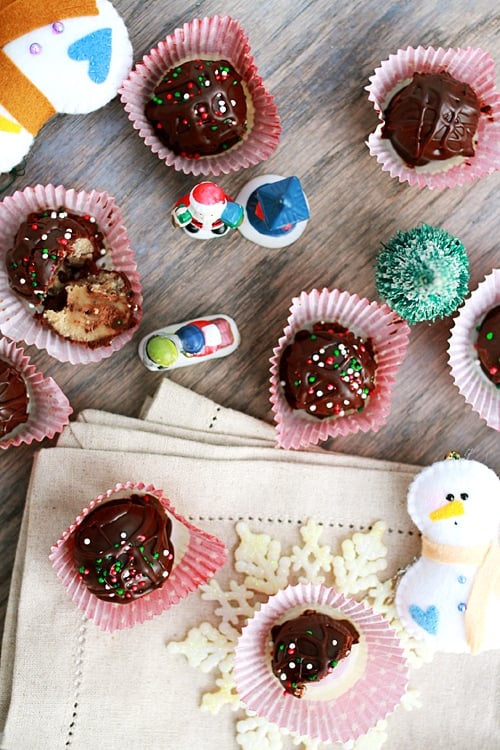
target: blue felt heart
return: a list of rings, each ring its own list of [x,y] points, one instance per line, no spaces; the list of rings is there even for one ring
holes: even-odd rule
[[[432,635],[436,635],[438,630],[439,612],[437,607],[433,605],[430,606],[425,610],[417,605],[410,605],[409,612],[413,620],[422,628]]]
[[[103,83],[107,78],[110,67],[112,47],[112,32],[111,28],[103,28],[91,33],[71,44],[67,51],[70,58],[76,61],[89,61],[88,76],[95,83]]]

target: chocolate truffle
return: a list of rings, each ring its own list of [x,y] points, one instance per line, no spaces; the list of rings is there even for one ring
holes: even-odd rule
[[[241,77],[227,60],[216,61],[196,59],[186,62],[168,71],[154,90],[151,100],[146,104],[145,115],[154,126],[157,137],[176,154],[195,158],[222,153],[242,140],[247,130],[247,98]]]
[[[134,326],[136,306],[134,302],[134,295],[128,279],[124,273],[108,270],[100,269],[95,273],[90,273],[82,279],[68,282],[65,287],[64,294],[58,297],[55,309],[47,309],[43,312],[42,319],[61,336],[74,342],[85,343],[91,348],[108,344],[113,337]]]
[[[20,424],[25,423],[28,419],[28,413],[29,397],[24,379],[14,367],[6,361],[0,360],[0,437],[2,438],[10,433]]]
[[[292,343],[285,348],[280,360],[280,379],[286,400],[293,409],[303,410],[316,418],[341,417],[363,409],[370,394],[376,388],[374,383],[376,364],[370,341],[364,341],[348,329],[335,322],[320,321],[313,324],[311,331],[305,329],[298,331]]]
[[[352,623],[346,619],[337,620],[326,614],[307,609],[298,616],[272,628],[271,633],[273,644],[272,667],[273,674],[280,680],[285,692],[301,699],[308,683],[318,682],[330,673],[342,659],[346,658],[350,652],[352,645],[358,643],[359,635]]]
[[[409,165],[414,167],[459,156],[464,157],[474,157],[474,141],[480,114],[480,103],[472,88],[466,83],[458,81],[446,72],[425,74],[415,73],[410,83],[393,96],[384,112],[384,123],[381,136],[389,139],[399,156]]]
[[[162,586],[169,575],[174,562],[174,551],[171,539],[172,522],[155,496],[133,494],[129,497],[107,501],[97,506],[81,521],[73,535],[74,545],[74,562],[90,592],[102,600],[125,604],[141,597]]]
[[[70,213],[63,208],[30,214],[18,229],[13,246],[6,254],[6,264],[10,287],[28,302],[36,306],[44,302],[47,295],[55,295],[59,293],[67,281],[77,277],[85,267],[106,253],[103,237],[96,224],[94,218],[88,215],[80,216]]]
[[[500,304],[489,311],[479,327],[476,345],[479,362],[483,371],[492,383],[500,388]]]

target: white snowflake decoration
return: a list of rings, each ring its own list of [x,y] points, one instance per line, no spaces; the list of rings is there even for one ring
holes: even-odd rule
[[[268,534],[252,532],[247,523],[239,522],[236,527],[240,542],[234,553],[235,569],[242,581],[231,580],[226,590],[214,578],[202,587],[202,597],[217,604],[214,613],[220,621],[217,627],[206,621],[191,629],[183,641],[168,643],[169,652],[184,654],[190,665],[206,673],[218,671],[213,692],[204,692],[201,708],[215,714],[227,705],[241,717],[236,721],[236,743],[244,750],[282,750],[287,737],[294,747],[310,750],[342,747],[346,750],[380,750],[387,739],[387,721],[380,721],[363,736],[344,745],[327,745],[311,738],[295,736],[247,710],[238,697],[232,672],[236,644],[242,629],[262,601],[289,585],[304,583],[325,584],[349,597],[364,592],[363,599],[374,611],[387,619],[398,635],[410,666],[415,668],[432,659],[433,654],[429,647],[409,636],[400,623],[394,603],[395,580],[380,581],[378,574],[386,568],[387,550],[382,540],[386,525],[379,521],[366,533],[357,532],[341,544],[341,554],[333,555],[330,546],[319,544],[325,529],[323,525],[309,519],[300,529],[302,545],[293,545],[288,555],[282,554],[282,544]],[[418,691],[408,690],[401,702],[408,711],[420,706]]]

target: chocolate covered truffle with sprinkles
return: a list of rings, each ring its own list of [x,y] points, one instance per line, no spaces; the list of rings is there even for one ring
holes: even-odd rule
[[[211,60],[193,59],[168,70],[155,88],[151,98],[145,106],[145,115],[154,127],[158,138],[175,153],[196,158],[222,153],[239,143],[247,132],[247,97],[241,76],[227,60]]]
[[[313,324],[310,329],[299,330],[290,344],[285,349],[280,360],[280,380],[288,404],[294,409],[302,410],[319,419],[344,416],[364,408],[368,398],[375,388],[376,361],[370,341],[360,338],[347,328],[335,322],[319,321]]]
[[[22,376],[13,365],[3,360],[0,360],[0,439],[11,433],[17,426],[26,422],[29,417],[29,396],[24,378]]]
[[[500,305],[497,305],[489,311],[478,328],[478,336],[476,344],[476,348],[480,365],[482,370],[491,382],[500,388]]]
[[[298,698],[302,698],[309,684],[318,682],[331,673],[338,663],[349,655],[352,646],[359,641],[359,633],[350,621],[345,619],[336,619],[327,614],[308,609],[298,616],[272,628],[271,635],[273,642],[272,667],[273,674],[280,680],[285,692]]]
[[[81,521],[74,533],[74,561],[83,581],[91,593],[102,600],[125,604],[141,597],[162,586],[170,574],[174,561],[174,549],[171,539],[172,523],[160,502],[153,495],[133,495],[108,501],[98,505]]]
[[[10,285],[14,292],[36,307],[45,302],[47,296],[54,296],[60,293],[66,283],[82,274],[84,269],[106,254],[103,235],[99,230],[94,217],[87,215],[78,216],[61,207],[30,214],[19,227],[12,246],[6,254],[6,265]]]

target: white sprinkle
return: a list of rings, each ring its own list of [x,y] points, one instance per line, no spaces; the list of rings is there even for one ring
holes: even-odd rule
[[[280,679],[283,681],[285,681],[287,678],[285,673],[283,673],[280,675]]]
[[[316,404],[315,406],[314,404],[310,406],[309,409],[312,412],[316,411]]]
[[[338,645],[338,641],[334,639],[335,640],[331,640],[333,641],[331,642],[333,646],[334,646]]]
[[[317,392],[316,390],[316,395],[319,399],[320,398],[324,395],[323,391],[319,390]]]
[[[296,665],[295,662],[292,661],[291,663],[290,661],[288,666],[292,669],[294,669]]]
[[[306,663],[306,668],[310,670],[313,669],[313,665],[312,663],[308,663],[307,665]]]
[[[83,540],[83,544],[88,545],[91,543],[91,539],[87,537]]]

